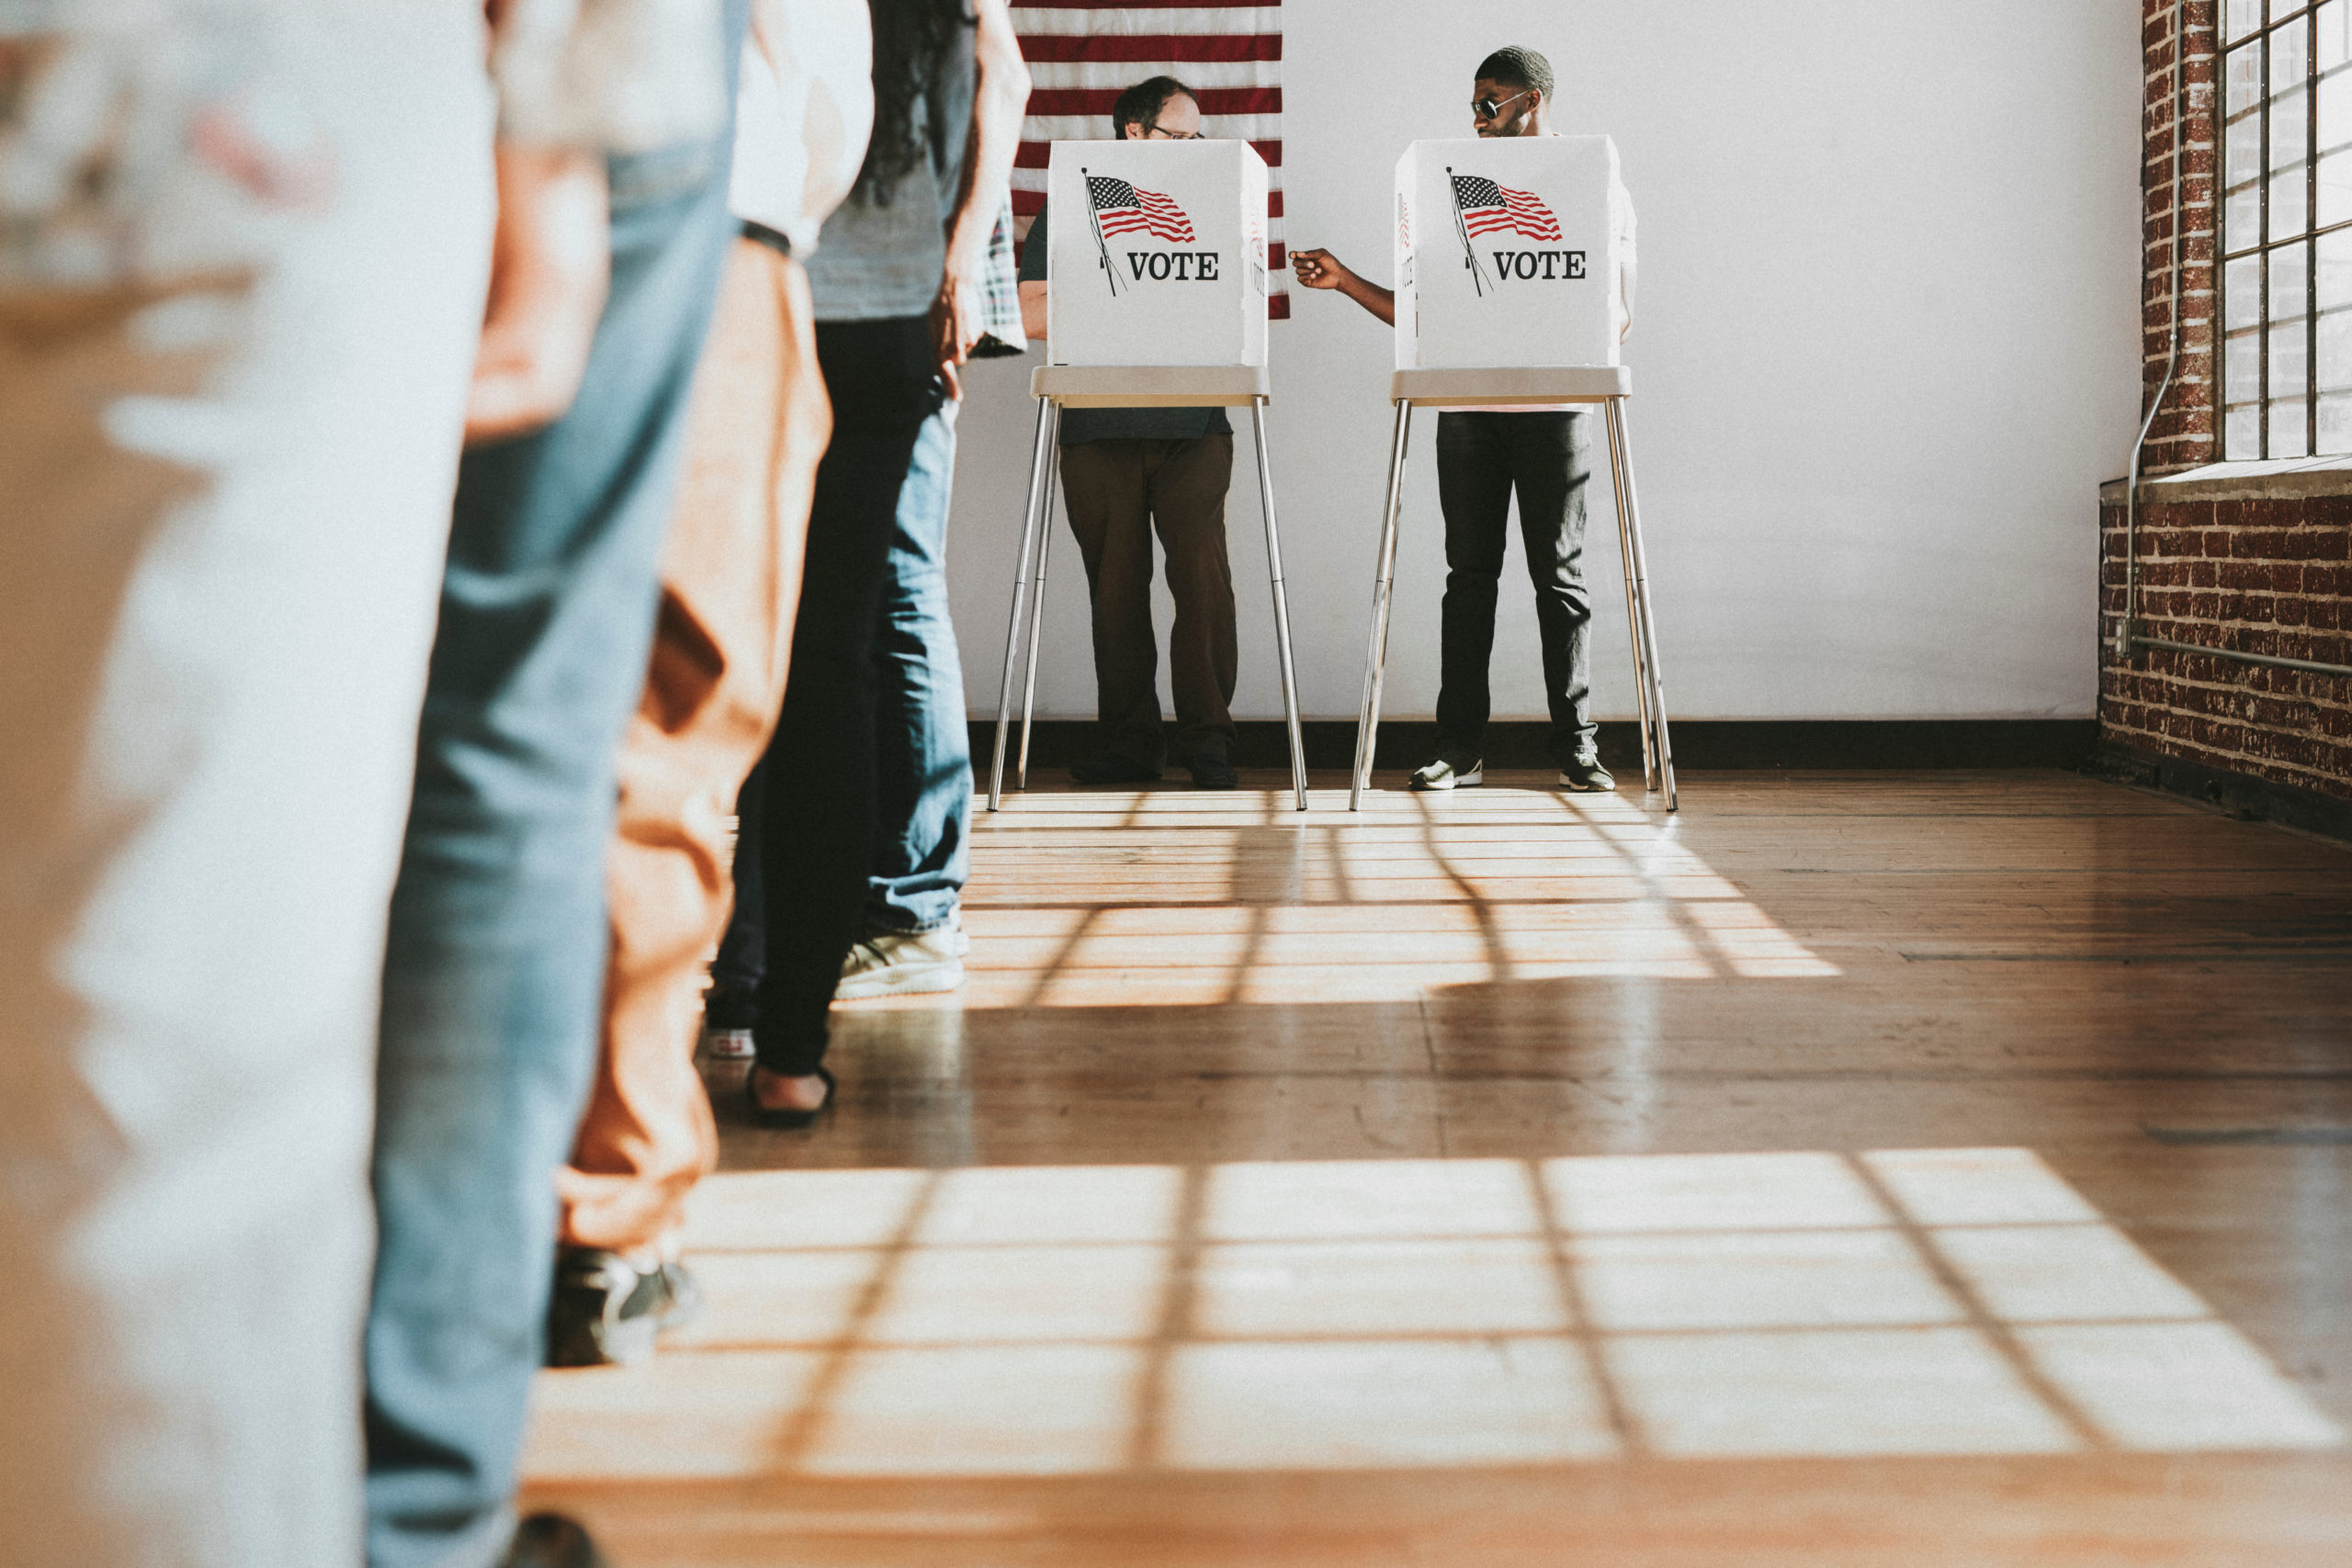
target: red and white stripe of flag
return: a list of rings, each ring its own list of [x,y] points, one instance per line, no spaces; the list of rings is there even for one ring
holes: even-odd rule
[[[1204,137],[1250,141],[1268,164],[1270,174],[1268,256],[1271,317],[1283,320],[1289,314],[1283,220],[1280,59],[1282,45],[1280,0],[1010,0],[1010,10],[1034,84],[1012,179],[1012,202],[1022,236],[1045,199],[1049,145],[1055,141],[1109,139],[1109,114],[1120,92],[1136,82],[1164,73],[1186,84],[1200,100]]]

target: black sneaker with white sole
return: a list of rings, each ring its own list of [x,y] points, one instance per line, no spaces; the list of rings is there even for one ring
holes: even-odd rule
[[[1409,782],[1411,789],[1418,791],[1442,791],[1477,786],[1483,784],[1483,759],[1442,756],[1413,772]]]
[[[1615,781],[1595,754],[1582,754],[1572,758],[1561,766],[1557,781],[1559,788],[1574,793],[1603,793],[1614,790]]]
[[[548,1322],[547,1364],[554,1368],[638,1363],[652,1354],[658,1334],[691,1320],[700,1310],[702,1296],[698,1283],[682,1263],[667,1262],[642,1270],[617,1253],[597,1248],[565,1247],[559,1254]]]

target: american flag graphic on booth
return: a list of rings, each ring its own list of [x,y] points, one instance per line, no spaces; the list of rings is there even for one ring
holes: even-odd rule
[[[1196,236],[1181,207],[1167,195],[1141,188],[1122,179],[1088,175],[1086,182],[1101,233],[1105,237],[1143,231],[1172,243],[1196,243]]]
[[[1269,167],[1267,259],[1270,317],[1288,318],[1287,264],[1283,239],[1281,31],[1280,0],[1010,0],[1010,10],[1034,84],[1012,179],[1016,224],[1023,237],[1045,200],[1050,144],[1055,141],[1110,139],[1108,116],[1121,90],[1163,73],[1184,83],[1198,98],[1205,138],[1249,141]]]
[[[1454,175],[1451,176],[1456,200],[1466,231],[1474,237],[1504,231],[1513,231],[1531,241],[1558,243],[1563,237],[1555,216],[1544,203],[1531,193],[1502,186],[1491,178]]]

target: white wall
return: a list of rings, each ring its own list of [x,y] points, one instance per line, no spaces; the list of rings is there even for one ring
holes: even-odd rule
[[[2124,470],[2137,410],[2138,0],[1292,0],[1284,6],[1287,235],[1386,282],[1391,170],[1411,139],[1465,133],[1472,70],[1488,49],[1515,41],[1543,50],[1560,74],[1561,130],[1613,135],[1640,214],[1641,297],[1626,355],[1637,377],[1632,417],[1670,713],[1679,717],[2088,716],[2095,697],[2096,484]],[[1306,715],[1351,718],[1356,711],[1387,435],[1387,331],[1338,294],[1295,291],[1293,321],[1275,323],[1270,438]],[[1034,411],[1024,392],[1031,360],[974,367],[961,425],[952,588],[973,714],[993,716]],[[1435,703],[1442,538],[1426,413],[1410,471],[1386,708],[1393,717],[1428,716]],[[1228,520],[1242,618],[1238,717],[1281,714],[1253,470],[1239,457]],[[1066,530],[1057,539],[1039,687],[1041,715],[1091,716],[1093,698],[1081,571]],[[1596,714],[1632,716],[1622,592],[1603,464],[1596,479],[1587,558],[1598,612]],[[1532,607],[1513,543],[1495,660],[1497,716],[1542,716]]]

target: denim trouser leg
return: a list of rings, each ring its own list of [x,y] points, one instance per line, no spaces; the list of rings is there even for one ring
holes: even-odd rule
[[[949,607],[944,549],[954,474],[956,404],[949,402],[924,423],[899,502],[876,654],[877,818],[865,916],[869,929],[928,931],[953,923],[968,868],[972,781],[963,676]]]
[[[724,142],[614,163],[611,289],[577,404],[548,431],[471,453],[462,466],[385,974],[374,1183],[381,1231],[368,1336],[368,1560],[373,1568],[470,1568],[503,1552],[529,1380],[539,1362],[555,1235],[554,1173],[569,1151],[595,1056],[605,943],[605,868],[614,814],[616,746],[645,680],[662,546],[683,441],[686,399],[729,239]]]

